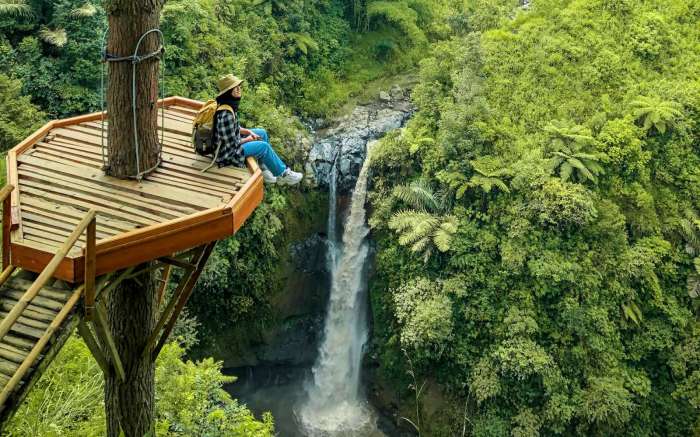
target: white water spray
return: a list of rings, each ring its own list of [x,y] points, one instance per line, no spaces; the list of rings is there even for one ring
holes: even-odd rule
[[[334,166],[330,176],[330,203],[328,227],[328,261],[332,278],[332,286],[323,339],[318,358],[313,368],[313,380],[307,388],[308,400],[301,408],[298,415],[303,429],[311,436],[370,436],[379,435],[375,425],[376,417],[360,390],[360,373],[362,353],[368,334],[365,316],[363,272],[368,250],[366,238],[369,231],[365,222],[366,215],[365,207],[370,150],[371,142],[367,147],[367,155],[359,175],[352,197],[349,215],[345,224],[341,248],[336,240],[336,171]]]

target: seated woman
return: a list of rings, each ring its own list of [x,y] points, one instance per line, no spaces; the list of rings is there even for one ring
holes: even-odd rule
[[[234,111],[220,110],[216,112],[213,123],[214,139],[214,144],[220,145],[220,150],[215,162],[220,166],[232,165],[245,168],[245,158],[251,156],[255,157],[261,165],[265,182],[292,185],[298,184],[302,180],[303,174],[293,171],[283,162],[270,145],[267,132],[263,129],[248,129],[240,127],[238,113],[238,109],[242,94],[242,80],[231,74],[220,77],[218,82],[219,94],[216,99],[218,105],[229,105]]]

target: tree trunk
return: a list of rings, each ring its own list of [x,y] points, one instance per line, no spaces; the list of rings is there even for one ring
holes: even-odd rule
[[[138,170],[136,157],[132,105],[132,65],[131,61],[109,62],[107,96],[109,157],[108,174],[121,178],[133,176],[154,166],[158,160],[157,113],[159,58],[155,57],[136,64],[136,107],[139,154]],[[109,27],[109,37],[107,43],[107,51],[110,55],[121,57],[133,55],[138,39],[147,31],[158,27],[163,0],[110,0],[107,4]],[[151,33],[142,41],[138,55],[144,55],[157,50],[160,42],[157,33]]]
[[[105,377],[105,402],[108,437],[118,437],[121,430],[126,437],[141,437],[154,431],[155,366],[149,355],[143,358],[143,350],[149,336],[155,327],[157,306],[153,273],[149,272],[134,279],[124,281],[107,298],[108,326],[112,333],[126,374],[126,379],[123,383],[113,371]],[[109,122],[109,161],[108,174],[122,178],[132,176],[156,165],[158,156],[157,119],[158,75],[159,59],[153,58],[136,65],[136,97],[137,119],[136,127],[140,150],[140,168],[137,170],[132,109],[132,62],[109,62],[107,100]],[[109,27],[108,54],[120,57],[132,55],[139,37],[149,30],[158,27],[163,0],[108,0],[105,5],[108,15]],[[159,45],[157,34],[151,34],[141,43],[140,55],[153,52]]]
[[[143,351],[149,336],[155,327],[157,303],[155,282],[152,273],[148,272],[138,277],[138,283],[135,279],[123,281],[107,298],[108,316],[108,326],[113,334],[116,345],[124,367],[126,378],[123,383],[114,371],[105,377],[105,402],[108,436],[118,437],[122,428],[126,437],[141,437],[153,431],[155,386],[155,366],[149,354],[143,359]]]

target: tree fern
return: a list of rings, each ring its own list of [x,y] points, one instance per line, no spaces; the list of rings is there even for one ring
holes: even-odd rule
[[[81,18],[90,17],[94,16],[97,12],[97,8],[91,3],[86,3],[79,7],[72,10],[70,15],[75,18]]]
[[[511,193],[508,185],[501,179],[510,175],[510,170],[506,168],[501,168],[493,169],[494,165],[493,160],[483,160],[472,161],[472,166],[476,174],[472,176],[468,185],[471,187],[478,187],[488,194],[494,188],[506,193]]]
[[[642,126],[645,131],[649,131],[652,127],[662,134],[664,134],[668,128],[673,126],[675,120],[679,118],[683,115],[681,105],[675,102],[669,101],[665,101],[657,97],[640,96],[630,103],[632,113],[636,120],[642,122]]]
[[[686,243],[686,250],[689,255],[696,256],[700,253],[700,218],[694,210],[688,209],[684,212],[684,216],[679,223],[679,231]]]
[[[38,33],[39,37],[45,42],[49,44],[53,45],[57,47],[63,47],[67,42],[67,34],[65,29],[59,28],[54,30],[46,28],[41,28]]]
[[[637,325],[639,325],[643,319],[643,315],[640,308],[634,301],[621,304],[623,315],[625,319],[633,321]]]
[[[457,218],[451,215],[443,216],[436,216],[426,211],[402,210],[393,215],[389,221],[388,227],[399,234],[398,243],[404,246],[409,246],[412,252],[423,255],[424,261],[427,261],[435,248],[441,252],[445,252],[450,249],[453,236],[457,232],[458,224]]]
[[[406,185],[400,185],[395,187],[392,194],[394,198],[398,199],[417,210],[423,210],[433,212],[437,212],[441,210],[443,206],[440,198],[435,193],[430,185],[425,180],[418,180]]]
[[[305,33],[288,33],[287,37],[290,44],[287,49],[289,55],[292,55],[298,52],[300,52],[307,56],[310,52],[319,51],[319,45],[309,34]]]
[[[34,15],[34,13],[31,7],[26,0],[0,0],[0,16],[28,17]]]
[[[604,173],[604,169],[599,163],[599,158],[594,154],[585,152],[584,149],[590,147],[594,141],[589,129],[579,125],[575,125],[560,121],[553,121],[543,129],[549,134],[549,148],[551,155],[550,164],[552,172],[558,170],[562,181],[575,180],[581,182],[590,181],[596,183],[599,175]]]

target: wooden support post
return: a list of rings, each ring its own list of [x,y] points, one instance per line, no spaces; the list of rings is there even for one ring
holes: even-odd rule
[[[158,303],[157,301],[159,307],[162,303],[164,295],[166,289],[171,275],[172,269],[172,265],[166,265],[163,270],[160,281],[162,281],[158,289],[157,293]]]
[[[14,185],[6,185],[0,192],[0,200],[1,198],[3,203],[2,228],[2,268],[5,269],[9,266],[11,261],[10,254],[10,242],[12,222],[11,213],[11,200],[10,193],[14,190]]]
[[[0,340],[6,335],[24,310],[51,278],[61,262],[78,239],[91,220],[93,220],[96,214],[95,210],[90,210],[47,265],[32,285],[22,296],[20,300],[12,309],[0,324]]]
[[[210,255],[214,248],[216,241],[214,241],[206,245],[197,262],[197,268],[190,276],[179,298],[173,314],[164,329],[164,331],[157,345],[153,351],[151,358],[154,362],[168,338],[174,326],[176,321],[190,296],[199,277]]]
[[[24,376],[29,370],[43,349],[49,341],[55,332],[60,326],[78,301],[83,291],[83,287],[79,286],[73,293],[69,299],[38,341],[9,381],[8,381],[0,395],[0,405],[4,405],[7,400]]]
[[[190,263],[185,262],[177,258],[171,257],[162,257],[158,259],[158,260],[163,263],[174,266],[179,267],[183,269],[189,270],[193,270],[196,269],[196,266]]]
[[[81,320],[78,325],[78,330],[84,342],[85,342],[99,366],[106,375],[109,371],[109,367],[97,340],[93,334],[85,320]]]
[[[177,302],[183,291],[186,287],[189,280],[193,273],[192,270],[183,276],[180,281],[171,298],[156,324],[156,325],[148,340],[144,349],[143,355],[147,355],[156,343],[161,330],[165,325],[170,315],[175,308]]]
[[[85,262],[84,282],[85,286],[85,303],[84,307],[85,311],[85,319],[89,321],[92,320],[94,311],[96,295],[95,294],[96,257],[96,217],[93,217],[87,228],[87,232],[86,245],[84,254]]]
[[[102,306],[97,304],[95,314],[95,323],[93,323],[96,331],[104,340],[106,352],[110,354],[115,367],[116,372],[122,381],[125,381],[126,377],[124,369],[112,335],[106,322],[107,317]]]

